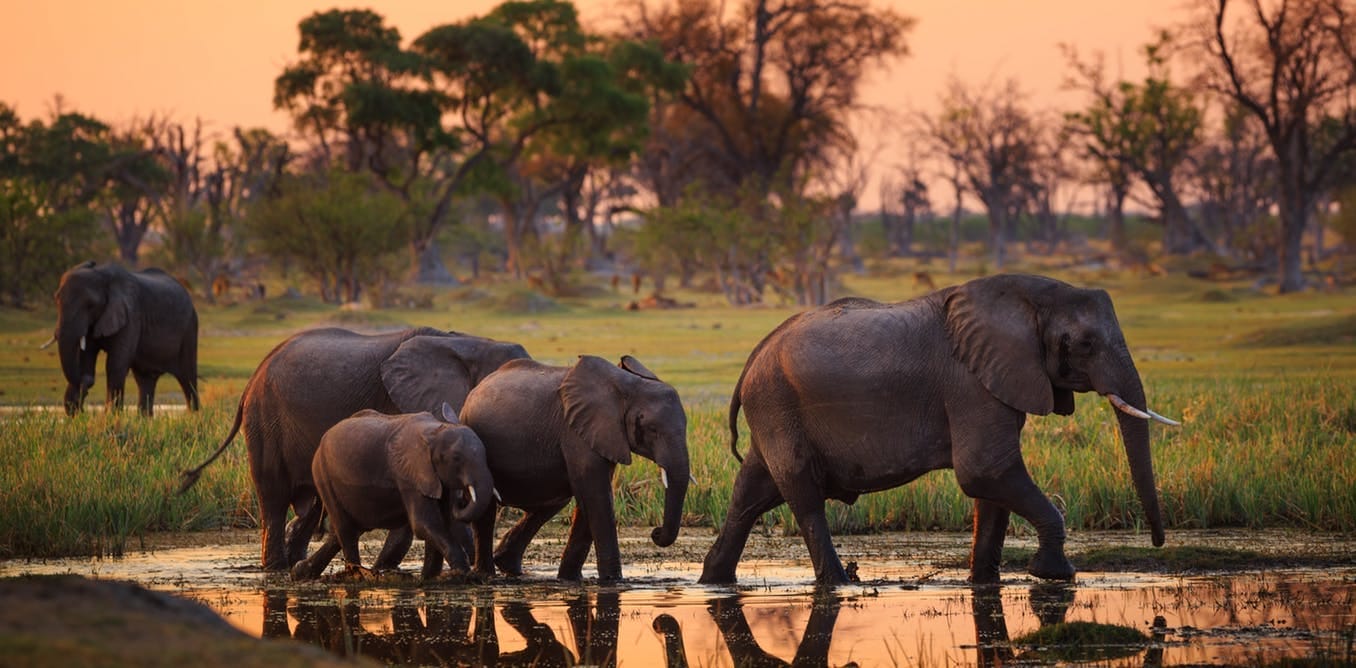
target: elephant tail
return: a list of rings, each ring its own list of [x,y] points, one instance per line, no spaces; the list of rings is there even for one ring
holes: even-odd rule
[[[238,434],[243,421],[243,405],[246,396],[242,395],[232,427],[223,442],[209,458],[197,467],[184,471],[181,476],[181,484],[176,494],[183,494],[196,483],[204,469],[218,458],[233,441],[234,437]]]
[[[729,423],[731,435],[730,449],[734,457],[742,464],[743,460],[737,448],[738,434],[738,415],[741,405],[739,387],[743,379],[741,373],[740,383],[737,384],[732,396],[730,407],[730,414]]]

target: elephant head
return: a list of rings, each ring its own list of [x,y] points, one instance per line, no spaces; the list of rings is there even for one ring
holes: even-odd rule
[[[442,420],[427,414],[427,419],[413,420],[408,428],[418,430],[414,438],[398,435],[389,442],[394,470],[400,479],[410,481],[423,496],[441,500],[445,489],[451,491],[465,491],[451,508],[456,520],[469,523],[485,512],[492,500],[494,489],[483,443],[471,429],[459,423],[456,414],[445,402],[440,411]]]
[[[558,389],[566,419],[571,430],[598,455],[613,463],[630,464],[632,452],[652,460],[661,468],[666,490],[662,524],[651,532],[652,541],[662,547],[671,545],[678,535],[690,473],[686,436],[686,415],[676,390],[633,358],[625,356],[619,365],[613,365],[602,358],[584,355],[566,375]]]
[[[529,355],[521,345],[474,336],[451,333],[451,335],[415,336],[401,344],[380,366],[381,380],[393,402],[401,412],[437,411],[443,402],[449,402],[454,410],[460,410],[470,389],[505,363],[514,359],[528,359]]]
[[[1105,291],[1080,289],[1055,280],[1037,276],[1003,275],[972,281],[954,289],[945,298],[946,326],[954,354],[999,401],[1017,410],[1036,415],[1055,413],[1068,416],[1074,409],[1073,392],[1097,391],[1123,412],[1117,414],[1135,488],[1146,514],[1154,545],[1163,545],[1164,533],[1154,477],[1146,418],[1159,416],[1132,408],[1146,406],[1144,389],[1122,333],[1109,296]]]
[[[94,358],[98,353],[90,340],[110,337],[128,325],[136,308],[136,288],[134,278],[126,271],[114,266],[97,267],[92,260],[69,270],[62,277],[54,297],[59,318],[53,337],[57,343],[62,370],[68,384],[65,396],[65,405],[68,415],[79,409],[85,395],[93,384]]]

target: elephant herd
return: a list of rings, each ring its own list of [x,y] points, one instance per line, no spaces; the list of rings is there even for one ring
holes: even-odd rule
[[[263,568],[316,578],[342,550],[348,574],[362,574],[356,540],[367,529],[389,529],[373,569],[396,569],[416,536],[425,541],[424,578],[437,576],[446,564],[455,574],[520,575],[527,545],[542,526],[573,500],[574,514],[556,576],[576,581],[592,547],[602,582],[622,578],[612,488],[614,469],[638,454],[658,464],[665,483],[663,516],[651,539],[662,548],[677,539],[690,477],[686,415],[678,392],[630,355],[616,363],[584,354],[571,366],[542,365],[519,344],[426,328],[370,336],[330,327],[305,331],[284,340],[265,357],[247,383],[227,438],[203,464],[183,474],[186,490],[243,428],[260,511]],[[1064,519],[1030,477],[1021,457],[1020,436],[1027,415],[1071,414],[1075,393],[1097,392],[1115,406],[1132,478],[1155,545],[1165,541],[1149,445],[1148,420],[1177,424],[1147,409],[1144,390],[1107,293],[1039,276],[1007,274],[980,278],[896,304],[849,297],[789,317],[754,347],[734,388],[730,405],[731,451],[739,463],[725,520],[704,561],[700,583],[733,583],[748,536],[761,515],[786,502],[797,520],[819,584],[838,585],[850,580],[835,550],[823,506],[828,498],[852,503],[862,494],[902,485],[933,469],[950,468],[975,507],[970,579],[977,583],[995,583],[1011,512],[1035,527],[1039,546],[1026,570],[1041,579],[1072,580],[1075,571],[1064,552]],[[132,368],[141,389],[141,409],[149,413],[156,375],[173,373],[196,409],[196,314],[171,297],[176,283],[158,271],[132,275],[144,313],[131,306],[120,327],[105,322],[119,297],[82,284],[84,274],[109,270],[83,264],[65,275],[57,295],[62,365],[68,379],[67,410],[76,411],[91,383],[97,351],[107,350],[111,406],[116,373]],[[493,545],[495,519],[500,505],[521,509],[523,517]],[[324,544],[308,557],[309,542],[325,514],[330,520]],[[742,457],[737,446],[740,409],[749,427],[750,445]]]

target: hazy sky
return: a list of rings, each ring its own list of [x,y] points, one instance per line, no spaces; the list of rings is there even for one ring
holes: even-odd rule
[[[333,7],[371,7],[398,29],[406,43],[432,26],[487,12],[500,0],[381,0],[351,4],[305,0],[237,0],[223,4],[188,0],[1,0],[5,37],[0,40],[0,100],[17,106],[21,118],[45,116],[59,93],[68,109],[90,113],[113,124],[138,116],[167,115],[186,123],[200,117],[213,130],[262,125],[279,132],[288,129],[287,119],[271,107],[273,79],[296,57],[297,22],[312,12]],[[953,73],[968,82],[1019,80],[1035,106],[1064,107],[1080,102],[1080,96],[1059,90],[1069,71],[1058,44],[1070,43],[1086,54],[1100,49],[1130,77],[1142,74],[1139,47],[1151,38],[1155,27],[1175,24],[1184,18],[1183,0],[875,0],[919,20],[907,39],[912,55],[871,79],[867,101],[895,109],[932,110],[948,77]],[[613,0],[575,0],[587,24],[611,21]]]

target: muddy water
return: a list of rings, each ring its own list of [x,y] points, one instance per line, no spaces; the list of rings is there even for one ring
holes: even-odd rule
[[[708,587],[695,584],[706,537],[687,538],[679,548],[682,561],[666,561],[636,537],[622,544],[628,578],[623,586],[565,585],[553,581],[550,555],[560,549],[555,539],[537,541],[526,578],[487,585],[421,584],[410,578],[390,578],[376,584],[322,583],[299,585],[257,569],[257,545],[250,534],[238,534],[219,544],[163,547],[117,559],[0,563],[0,577],[29,573],[73,573],[133,581],[203,601],[249,634],[295,638],[343,654],[360,653],[393,664],[567,665],[613,661],[622,666],[685,665],[886,665],[992,665],[1060,660],[1057,653],[1011,642],[1029,632],[1057,622],[1085,621],[1127,627],[1143,634],[1144,641],[1103,648],[1091,658],[1115,665],[1250,664],[1290,657],[1334,656],[1356,661],[1351,644],[1356,627],[1356,569],[1270,569],[1189,575],[1081,573],[1074,585],[1044,585],[1007,570],[1002,587],[975,588],[965,585],[963,569],[935,566],[965,552],[969,536],[937,534],[842,538],[842,551],[869,581],[828,593],[814,591],[809,561],[773,557],[804,553],[795,539],[753,539],[750,557],[740,567],[741,587]],[[1210,534],[1210,544],[1290,542],[1295,550],[1342,550],[1345,546],[1301,544],[1294,535]],[[411,553],[405,568],[417,571],[417,554]],[[1122,540],[1082,535],[1090,543]],[[368,541],[364,549],[373,554],[380,542]]]

